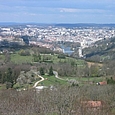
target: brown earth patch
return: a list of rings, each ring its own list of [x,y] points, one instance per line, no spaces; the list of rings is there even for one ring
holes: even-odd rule
[[[87,62],[89,68],[90,67],[93,65],[101,67],[104,65],[101,63],[89,62]]]

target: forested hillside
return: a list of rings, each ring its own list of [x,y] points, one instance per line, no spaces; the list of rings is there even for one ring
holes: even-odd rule
[[[99,62],[103,62],[109,60],[114,60],[115,58],[115,37],[108,39],[104,39],[100,41],[97,41],[92,47],[86,48],[83,50],[83,54],[85,55],[87,60],[98,61]]]

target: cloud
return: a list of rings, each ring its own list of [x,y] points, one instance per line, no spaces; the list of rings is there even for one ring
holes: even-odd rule
[[[59,11],[62,13],[103,13],[107,12],[107,10],[97,9],[79,9],[65,8],[59,8]]]
[[[60,12],[66,12],[71,13],[78,12],[78,9],[65,8],[59,8]]]
[[[0,20],[1,21],[5,21],[3,20],[9,21],[7,20],[16,21],[32,21],[43,22],[41,21],[48,22],[70,22],[77,22],[75,21],[82,22],[80,21],[85,22],[94,20],[93,22],[99,21],[104,20],[111,22],[114,21],[115,9],[115,0],[79,0],[81,1],[75,0],[7,0],[5,3],[4,0],[0,0],[0,17],[2,17]],[[67,18],[70,17],[72,18]],[[110,19],[111,17],[111,21]]]

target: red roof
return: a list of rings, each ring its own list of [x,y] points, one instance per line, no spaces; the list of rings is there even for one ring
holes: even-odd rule
[[[98,83],[101,85],[106,85],[108,83],[105,81],[101,82]]]
[[[103,106],[102,105],[102,101],[82,101],[81,103],[84,107],[95,108]]]

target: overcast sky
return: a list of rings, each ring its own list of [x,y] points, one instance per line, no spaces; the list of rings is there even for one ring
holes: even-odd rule
[[[0,0],[0,22],[13,22],[26,23],[30,22],[41,23],[115,23],[115,0]]]

